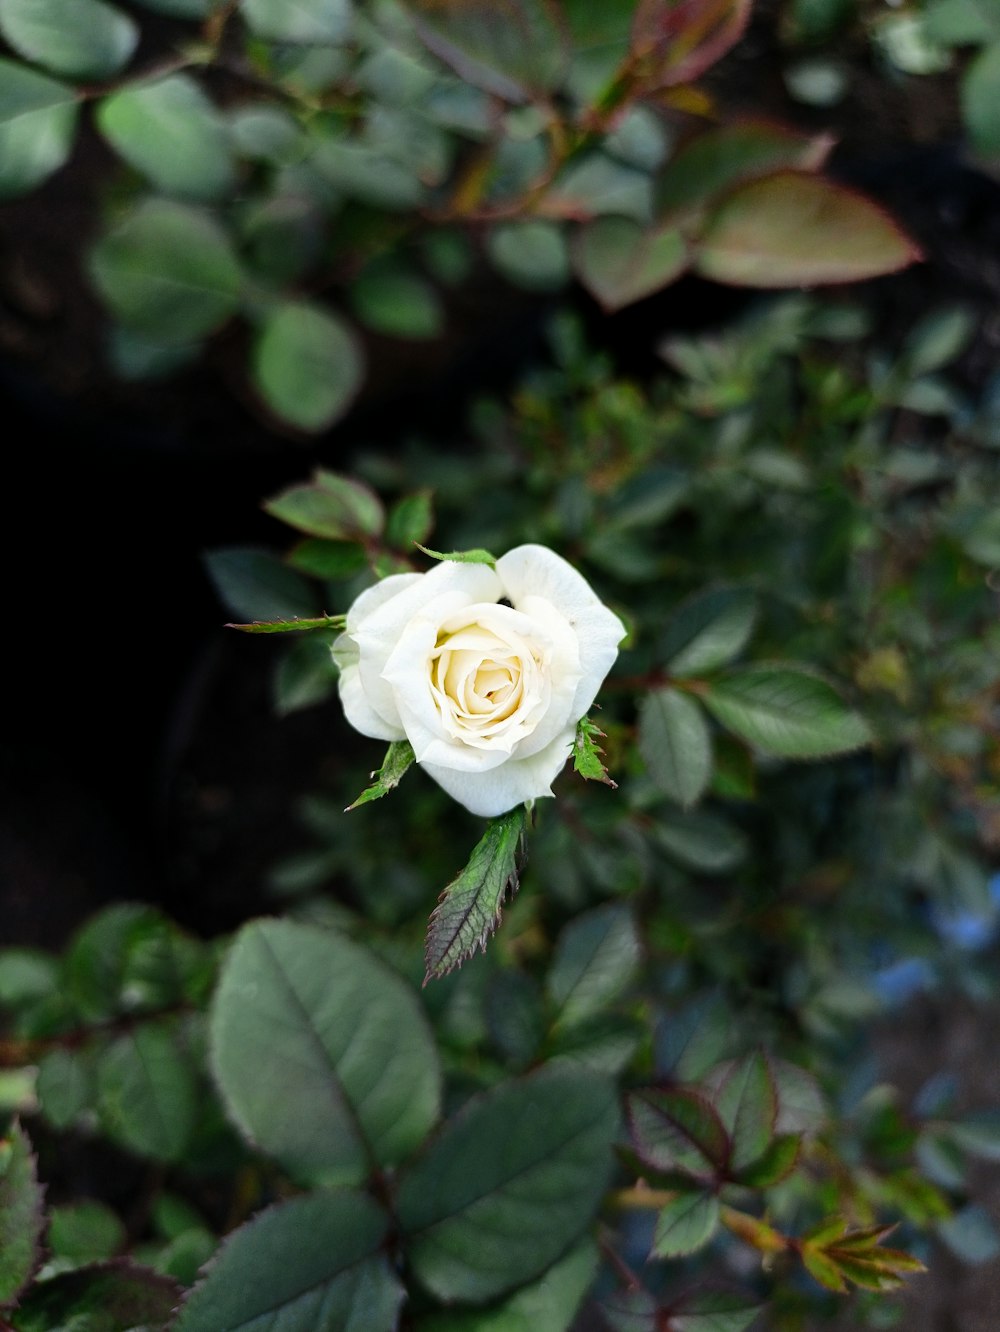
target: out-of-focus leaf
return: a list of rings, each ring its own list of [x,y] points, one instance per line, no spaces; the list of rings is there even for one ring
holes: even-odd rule
[[[115,74],[128,63],[138,43],[139,31],[134,21],[115,7],[100,0],[0,0],[0,34],[19,55],[65,77],[103,79]]]
[[[975,150],[987,158],[1000,158],[1000,38],[976,56],[966,72],[961,87],[963,117]]]
[[[717,587],[698,593],[681,604],[668,620],[658,646],[658,652],[672,676],[683,678],[711,672],[733,660],[746,646],[753,632],[757,617],[757,600],[749,589],[730,587]]]
[[[281,419],[302,430],[312,433],[323,431],[344,414],[361,386],[364,373],[364,358],[358,339],[348,324],[326,310],[304,302],[285,302],[274,309],[263,322],[254,348],[252,366],[254,383],[269,407]]]
[[[638,744],[649,775],[660,790],[685,808],[695,804],[705,792],[711,779],[713,758],[711,738],[703,712],[695,699],[674,689],[664,687],[647,695],[640,708]]]
[[[38,1259],[38,1246],[43,1224],[43,1193],[37,1179],[36,1165],[27,1136],[16,1123],[0,1141],[3,1154],[0,1178],[0,1308],[11,1304],[28,1283]]]
[[[640,0],[636,10],[632,33],[632,55],[640,57],[642,85],[649,90],[669,87],[694,81],[723,56],[742,36],[749,19],[752,0]]]
[[[797,666],[779,664],[748,667],[712,682],[701,696],[705,705],[721,724],[767,754],[794,759],[819,758],[860,748],[871,742],[871,733],[865,719],[847,707],[832,686],[823,679]]]
[[[240,10],[252,32],[257,36],[273,42],[310,45],[334,44],[344,41],[351,33],[353,10],[351,0],[277,0],[240,0]]]
[[[0,198],[12,197],[32,189],[61,167],[69,157],[75,136],[78,108],[75,90],[10,60],[0,59]]]
[[[570,272],[569,253],[562,227],[552,222],[540,220],[528,220],[501,224],[492,228],[487,239],[487,249],[494,266],[514,284],[529,290],[557,290],[567,282]]]
[[[124,1261],[112,1261],[57,1275],[35,1284],[9,1316],[15,1332],[52,1332],[56,1328],[83,1332],[134,1332],[138,1329],[161,1329],[168,1323],[180,1299],[180,1291],[175,1281]]]
[[[689,260],[687,245],[680,231],[671,227],[649,230],[629,218],[611,216],[597,219],[585,225],[577,235],[573,249],[574,270],[582,283],[608,312],[615,311],[654,293],[679,277],[688,266]]]
[[[704,231],[694,251],[694,266],[699,273],[715,280],[741,286],[791,287],[853,281],[897,271],[920,258],[918,246],[871,201],[843,186],[820,177],[784,171],[737,187],[710,211]]]
[[[680,1257],[697,1251],[710,1241],[719,1226],[720,1206],[717,1196],[704,1192],[681,1192],[673,1201],[660,1210],[657,1216],[652,1252],[662,1258]]]
[[[293,485],[265,502],[263,508],[272,516],[300,531],[312,536],[335,540],[347,540],[380,535],[384,527],[385,513],[379,497],[368,485],[350,476],[317,468],[310,482]]]
[[[640,958],[640,945],[632,912],[624,905],[612,904],[583,914],[569,923],[559,936],[547,982],[548,994],[557,1015],[556,1022],[563,1027],[573,1026],[599,1013],[623,993],[636,975]]]
[[[318,610],[317,598],[313,586],[268,551],[254,547],[229,547],[207,552],[204,557],[206,570],[219,598],[230,612],[247,621],[294,623],[303,619],[308,623]]]
[[[376,269],[359,277],[351,287],[350,296],[352,307],[360,322],[369,329],[386,335],[417,340],[438,337],[444,328],[444,308],[434,287],[418,274],[399,269]]]
[[[99,1057],[96,1071],[99,1112],[104,1130],[114,1140],[139,1155],[170,1163],[182,1160],[195,1127],[197,1108],[197,1092],[191,1056],[176,1025],[163,1021],[138,1023],[130,1032],[117,1038]]]

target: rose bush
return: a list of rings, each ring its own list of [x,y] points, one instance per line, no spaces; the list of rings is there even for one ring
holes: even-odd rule
[[[332,647],[340,670],[339,693],[348,720],[358,731],[373,738],[411,743],[416,760],[449,794],[475,814],[492,818],[523,802],[552,795],[551,784],[570,754],[579,720],[585,715],[615,659],[626,629],[575,569],[547,547],[520,545],[490,565],[445,561],[427,573],[391,575],[357,597],[347,614],[346,629]]]

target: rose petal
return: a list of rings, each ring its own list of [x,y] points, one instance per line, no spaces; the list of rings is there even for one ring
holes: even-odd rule
[[[585,715],[618,654],[618,645],[627,633],[622,621],[602,603],[584,578],[562,558],[546,547],[530,544],[517,547],[498,559],[496,568],[506,596],[516,608],[545,623],[545,618],[554,608],[569,624],[579,640],[581,677],[577,685],[571,709],[575,722]]]
[[[461,771],[431,763],[421,763],[424,770],[454,799],[476,815],[493,818],[524,802],[552,796],[551,784],[564,766],[570,754],[575,734],[575,727],[555,739],[543,750],[524,760],[511,759],[486,771]]]

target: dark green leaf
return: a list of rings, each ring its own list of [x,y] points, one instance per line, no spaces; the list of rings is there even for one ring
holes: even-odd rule
[[[819,758],[851,751],[869,744],[872,738],[868,725],[860,715],[848,708],[830,683],[799,666],[776,664],[749,667],[710,683],[701,696],[704,703],[721,724],[761,751],[780,757],[799,759]]]
[[[674,689],[664,688],[649,694],[640,706],[638,745],[650,776],[658,788],[683,807],[689,807],[699,800],[709,785],[713,763],[711,738],[703,712],[695,699]]]
[[[283,624],[312,620],[317,610],[317,598],[314,590],[307,581],[291,570],[277,557],[268,551],[254,547],[229,547],[207,552],[204,557],[206,570],[218,596],[229,611],[249,621]],[[328,617],[322,616],[322,627],[326,626]]]
[[[672,228],[649,229],[628,218],[609,216],[599,218],[585,225],[578,234],[573,249],[574,270],[583,284],[608,312],[613,312],[652,294],[677,279],[687,267],[689,262],[686,242],[679,230]]]
[[[404,1292],[382,1250],[389,1219],[369,1196],[344,1189],[302,1197],[265,1211],[229,1236],[204,1280],[189,1294],[176,1325],[176,1332],[254,1332],[280,1326],[281,1332],[342,1332],[355,1328],[369,1332],[394,1332]]]
[[[364,375],[364,356],[358,339],[348,324],[324,309],[302,302],[290,302],[277,306],[264,321],[255,345],[252,364],[254,383],[269,407],[280,418],[303,431],[322,432],[344,414],[360,388]]]
[[[391,743],[380,769],[372,773],[373,782],[347,809],[352,810],[388,794],[398,786],[402,778],[414,761],[414,752],[412,746],[406,741]]]
[[[731,1167],[738,1172],[761,1158],[770,1144],[774,1133],[778,1109],[777,1088],[767,1060],[761,1052],[753,1052],[737,1062],[727,1071],[714,1096],[714,1105],[732,1140]]]
[[[376,1165],[396,1164],[417,1146],[437,1119],[440,1100],[440,1074],[433,1040],[415,995],[405,983],[365,949],[334,933],[285,920],[253,922],[240,933],[223,969],[211,1014],[212,1057],[216,1079],[232,1119],[245,1135],[302,1179],[360,1183]]]
[[[748,852],[748,844],[742,832],[730,822],[718,816],[699,811],[688,813],[662,811],[659,815],[651,831],[655,841],[670,858],[688,869],[705,874],[719,874],[731,872],[745,859]]]
[[[488,981],[485,1011],[486,1022],[491,1041],[513,1065],[523,1067],[536,1056],[544,1034],[545,1024],[541,987],[533,977],[523,972],[505,968],[493,974]]]
[[[10,60],[0,59],[0,198],[15,196],[33,188],[62,166],[68,158],[74,141],[78,110],[75,90]]]
[[[597,1270],[598,1258],[595,1246],[589,1241],[573,1249],[546,1272],[542,1278],[528,1285],[494,1308],[472,1312],[454,1312],[431,1315],[416,1323],[416,1332],[567,1332]]]
[[[730,1154],[730,1138],[720,1116],[704,1096],[692,1089],[673,1088],[664,1090],[647,1089],[628,1096],[628,1113],[631,1139],[641,1159],[656,1170],[668,1173],[676,1171],[703,1176],[717,1174],[727,1162]]]
[[[74,1124],[85,1111],[91,1108],[96,1097],[93,1060],[89,1051],[81,1049],[57,1049],[45,1053],[39,1062],[36,1092],[41,1110],[48,1122],[57,1129],[64,1130]]]
[[[761,1307],[754,1297],[740,1292],[701,1290],[689,1292],[670,1307],[670,1332],[745,1332],[756,1319]]]
[[[60,1274],[34,1285],[10,1317],[16,1332],[121,1332],[158,1332],[166,1326],[179,1302],[180,1291],[175,1281],[120,1260]]]
[[[0,1143],[2,1151],[0,1158],[0,1308],[11,1304],[27,1284],[38,1261],[38,1246],[43,1224],[43,1191],[37,1180],[36,1165],[27,1136],[16,1123]]]
[[[127,382],[153,381],[165,378],[192,361],[201,353],[202,345],[199,341],[186,344],[160,344],[130,329],[114,326],[108,330],[107,352],[109,361],[116,375]]]
[[[663,1258],[680,1257],[694,1252],[709,1242],[718,1228],[720,1215],[719,1199],[708,1192],[688,1193],[682,1192],[658,1213],[651,1253]]]
[[[539,1276],[586,1230],[611,1176],[611,1145],[619,1118],[613,1086],[595,1075],[563,1064],[547,1067],[521,1080],[505,1083],[469,1103],[440,1133],[400,1180],[398,1216],[407,1237],[411,1265],[420,1282],[441,1299],[482,1303]]]
[[[125,1228],[118,1216],[107,1206],[97,1201],[86,1201],[73,1204],[54,1207],[50,1211],[47,1244],[54,1257],[70,1260],[75,1263],[92,1263],[111,1258],[125,1246],[127,1238]]]
[[[288,555],[285,562],[290,566],[307,574],[327,580],[348,578],[360,572],[366,567],[367,559],[364,547],[357,542],[328,540],[323,538],[308,538],[299,542]]]
[[[59,967],[55,958],[39,950],[15,947],[0,949],[0,1007],[14,1010],[50,994],[57,988],[59,981]]]
[[[757,602],[753,593],[743,588],[720,587],[699,593],[680,605],[668,621],[658,646],[658,654],[671,674],[676,677],[691,677],[711,672],[732,661],[746,646],[753,632],[757,616]]]
[[[0,0],[0,31],[7,42],[20,55],[58,74],[71,78],[108,78],[128,63],[138,43],[139,31],[134,21],[104,0]]]
[[[139,1155],[166,1162],[182,1160],[195,1127],[198,1104],[194,1070],[191,1057],[176,1024],[160,1021],[137,1024],[130,1032],[117,1038],[98,1058],[96,1072],[99,1116],[109,1137]]]
[[[379,497],[365,484],[351,477],[317,469],[311,482],[292,486],[263,504],[266,512],[285,523],[312,536],[339,540],[380,535],[386,519]]]
[[[148,200],[130,212],[114,230],[99,239],[89,255],[89,272],[98,290],[120,323],[162,344],[191,342],[211,333],[238,310],[244,278],[228,237],[214,219],[190,206],[164,200]]]
[[[386,527],[386,540],[389,545],[408,554],[414,544],[426,540],[433,529],[434,519],[432,496],[430,490],[420,490],[399,500],[390,511]]]
[[[731,1051],[737,1030],[733,1012],[717,994],[707,994],[664,1017],[657,1033],[657,1069],[682,1082],[696,1082]]]
[[[762,1156],[750,1165],[739,1171],[739,1182],[747,1187],[759,1189],[769,1188],[784,1179],[794,1170],[799,1157],[801,1146],[801,1134],[786,1134],[775,1137]]]
[[[231,194],[235,180],[235,165],[225,125],[216,109],[194,78],[181,73],[126,87],[101,101],[96,114],[98,128],[117,153],[165,194],[198,201],[210,201]]]
[[[569,252],[563,228],[555,223],[541,220],[528,220],[497,225],[487,235],[487,251],[496,269],[512,283],[529,291],[549,291],[561,289],[570,277]]]
[[[352,0],[253,0],[241,0],[240,9],[252,32],[257,36],[274,42],[309,45],[323,45],[343,42],[350,36],[352,27]]]
[[[292,641],[279,663],[275,674],[273,692],[275,711],[281,717],[292,713],[321,703],[332,696],[336,687],[338,672],[331,653],[331,642],[328,634],[308,634]]]
[[[965,73],[961,88],[963,117],[975,150],[987,158],[1000,158],[1000,39],[997,39],[976,56]]]
[[[118,903],[89,920],[75,935],[66,954],[65,966],[68,995],[80,1014],[87,1022],[98,1022],[123,1014],[133,1014],[179,1003],[189,996],[185,985],[204,960],[200,946],[153,908],[135,903]]]
[[[640,959],[640,945],[632,913],[627,906],[612,904],[583,914],[568,924],[559,936],[546,984],[550,1000],[556,1013],[556,1024],[562,1027],[574,1026],[602,1011],[624,992],[636,976]]]
[[[509,101],[520,102],[556,87],[564,71],[566,59],[565,36],[555,7],[546,0],[450,0],[444,5],[435,0],[409,0],[408,7],[418,15],[419,30],[430,49],[452,66],[463,80]]]
[[[526,821],[525,808],[519,807],[500,817],[491,820],[483,837],[474,849],[467,865],[444,891],[429,921],[425,949],[426,981],[446,975],[474,953],[477,947],[484,950],[487,940],[497,927],[504,903],[518,888],[518,862]]]
[[[445,319],[444,310],[438,294],[431,284],[417,274],[398,269],[384,270],[380,269],[361,275],[350,288],[350,299],[355,315],[364,326],[381,334],[415,340],[429,339],[439,336],[443,330]]]

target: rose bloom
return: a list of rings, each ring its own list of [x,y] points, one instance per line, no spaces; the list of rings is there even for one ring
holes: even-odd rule
[[[365,736],[390,741],[410,741],[416,760],[437,783],[473,813],[492,818],[523,802],[552,795],[551,784],[571,753],[578,721],[585,716],[613,662],[626,631],[621,621],[600,601],[584,578],[557,554],[541,545],[521,545],[501,557],[495,566],[444,561],[426,573],[392,575],[359,595],[346,615],[346,629],[332,649],[340,670],[339,692],[348,721]]]

